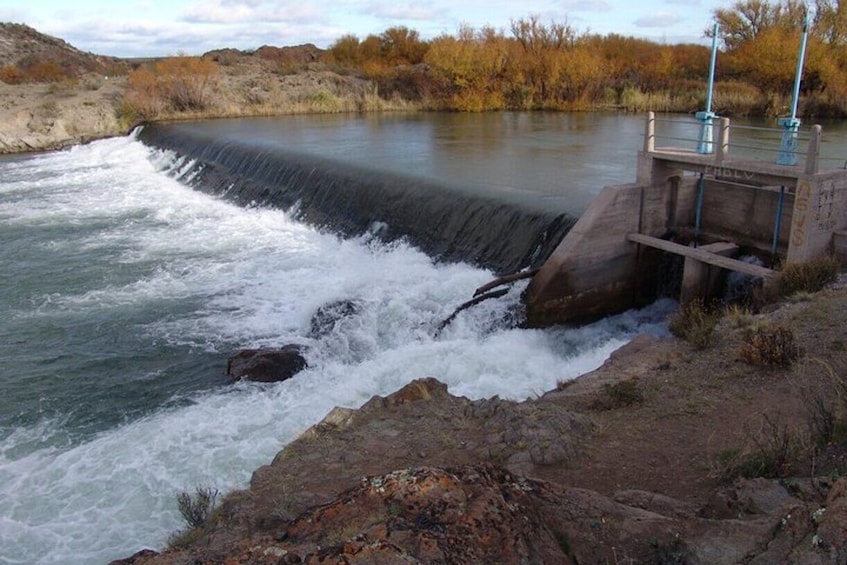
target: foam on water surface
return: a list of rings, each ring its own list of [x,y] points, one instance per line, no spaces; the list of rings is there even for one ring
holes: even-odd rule
[[[165,173],[186,167],[166,152],[153,151],[130,137],[97,142],[67,151],[0,163],[0,233],[18,242],[19,249],[4,256],[22,283],[1,277],[0,292],[7,293],[0,338],[19,342],[2,350],[10,367],[21,366],[0,379],[0,395],[30,407],[18,414],[14,405],[0,427],[0,563],[102,563],[149,546],[160,547],[180,524],[174,493],[203,484],[225,490],[245,486],[253,470],[335,406],[357,407],[376,394],[389,394],[414,378],[433,376],[445,382],[452,393],[476,399],[495,395],[522,400],[596,367],[638,331],[663,331],[663,304],[577,329],[517,330],[505,322],[518,304],[522,286],[460,314],[437,338],[437,325],[494,274],[465,264],[439,264],[402,242],[386,245],[368,236],[347,241],[296,222],[279,210],[243,209],[190,190]],[[309,368],[285,383],[227,385],[222,375],[226,356],[237,348],[288,344],[306,344]],[[320,338],[309,337],[310,318],[320,305],[354,299],[362,308]],[[125,415],[91,421],[83,416],[111,408]],[[56,390],[75,390],[78,400],[65,406]],[[88,343],[103,357],[87,363]],[[37,343],[56,332],[48,351]]]

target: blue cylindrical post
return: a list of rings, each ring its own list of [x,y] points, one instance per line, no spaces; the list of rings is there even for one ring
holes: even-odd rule
[[[717,47],[717,42],[719,26],[716,22],[713,28],[713,38],[707,89],[706,106],[705,110],[695,114],[695,118],[702,122],[697,152],[703,154],[710,154],[714,151],[713,144],[713,119],[716,115],[711,111],[713,94]]]
[[[799,126],[801,122],[797,117],[797,112],[802,74],[804,63],[808,31],[809,18],[808,12],[804,18],[802,35],[800,48],[795,75],[795,79],[792,100],[791,116],[787,118],[782,118],[777,121],[784,128],[777,163],[781,165],[797,165],[797,146]]]

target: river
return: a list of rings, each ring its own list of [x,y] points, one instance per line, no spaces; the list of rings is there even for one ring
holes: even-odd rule
[[[161,548],[181,523],[174,495],[202,484],[225,490],[246,487],[252,471],[335,406],[357,407],[376,394],[388,394],[415,377],[436,376],[457,396],[526,399],[594,368],[640,331],[663,333],[668,302],[579,328],[517,329],[511,324],[524,284],[515,285],[507,295],[464,312],[436,338],[436,326],[496,273],[498,256],[486,261],[424,252],[395,225],[396,238],[380,238],[377,230],[346,231],[302,221],[300,210],[237,204],[203,191],[204,172],[192,160],[142,142],[137,133],[56,152],[1,158],[0,165],[0,357],[5,361],[0,381],[0,563],[103,563],[147,547]],[[577,217],[603,185],[631,181],[643,129],[642,117],[610,114],[441,114],[368,117],[320,116],[207,122],[174,126],[201,136],[253,144],[257,155],[275,148],[369,171],[368,175],[446,186],[472,199],[489,199],[532,210]],[[309,367],[289,381],[275,384],[229,383],[224,374],[227,356],[238,348],[289,344],[306,344]],[[321,304],[352,299],[362,306],[356,315],[342,320],[324,337],[309,337],[310,318]]]

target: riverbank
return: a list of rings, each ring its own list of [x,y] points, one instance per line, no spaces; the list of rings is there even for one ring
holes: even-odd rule
[[[10,85],[0,81],[0,153],[16,153],[57,149],[99,138],[118,136],[126,133],[118,119],[116,111],[126,87],[126,77],[110,77],[92,74],[73,84],[28,84]]]
[[[128,562],[149,564],[194,563],[554,562],[571,563],[842,563],[847,553],[847,434],[835,434],[828,442],[818,443],[821,421],[843,422],[847,345],[847,291],[842,287],[795,297],[758,315],[737,312],[720,320],[714,344],[700,351],[674,338],[639,337],[613,355],[601,368],[538,398],[519,403],[494,399],[471,401],[453,396],[435,378],[415,381],[388,397],[375,397],[359,410],[337,409],[278,454],[270,464],[255,471],[249,489],[228,494],[204,524],[174,537],[170,551],[140,553]],[[790,327],[803,353],[790,367],[760,367],[741,361],[741,347],[749,330],[762,327]]]
[[[380,93],[375,82],[349,74],[339,74],[320,61],[322,51],[311,45],[278,48],[266,46],[252,52],[224,49],[208,53],[201,57],[170,57],[147,60],[128,60],[105,57],[79,51],[63,41],[22,25],[0,23],[0,107],[0,154],[58,149],[95,139],[124,135],[138,124],[146,121],[189,120],[235,117],[254,117],[312,113],[340,113],[417,110],[420,106],[395,93]]]
[[[127,101],[128,78],[124,76],[107,76],[91,73],[77,80],[57,83],[13,84],[0,83],[0,154],[53,150],[96,139],[127,134],[132,127],[143,120]],[[418,106],[398,98],[384,100],[378,96],[374,86],[367,81],[349,76],[342,76],[314,65],[295,74],[281,76],[270,73],[260,64],[246,62],[237,66],[225,67],[211,88],[210,103],[205,108],[184,112],[162,113],[157,119],[201,119],[287,115],[293,114],[415,110]]]

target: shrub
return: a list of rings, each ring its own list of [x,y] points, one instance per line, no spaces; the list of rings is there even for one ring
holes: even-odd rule
[[[1,81],[7,84],[21,84],[24,80],[24,74],[21,69],[14,65],[5,65],[0,68],[0,81]]]
[[[701,299],[695,299],[682,306],[679,310],[671,319],[669,323],[669,329],[672,334],[688,342],[697,349],[702,349],[711,344],[713,332],[719,319],[719,315],[707,307]]]
[[[740,353],[741,359],[750,364],[764,366],[779,366],[784,367],[789,365],[800,356],[801,352],[791,328],[765,326],[750,330],[746,333]]]
[[[791,263],[785,266],[778,274],[772,284],[772,293],[775,297],[788,296],[800,292],[817,292],[821,290],[828,284],[835,280],[840,270],[839,262],[833,257],[825,257],[801,263]]]
[[[53,83],[62,81],[68,77],[64,70],[58,64],[48,61],[42,61],[34,64],[26,69],[25,73],[27,82],[44,83]]]
[[[42,61],[23,68],[15,65],[4,65],[0,70],[0,81],[10,84],[37,83],[56,83],[66,80],[70,78],[63,68],[55,63]]]
[[[132,114],[142,119],[153,119],[168,111],[175,112],[197,111],[206,109],[210,104],[211,89],[214,84],[218,70],[217,64],[209,58],[180,56],[160,60],[148,68],[140,68],[131,73],[128,80],[129,86],[125,96],[124,115]]]
[[[177,496],[178,508],[182,516],[190,528],[200,528],[206,523],[214,508],[216,500],[219,494],[219,490],[208,487],[198,487],[195,490],[194,496],[185,491],[180,492]]]

